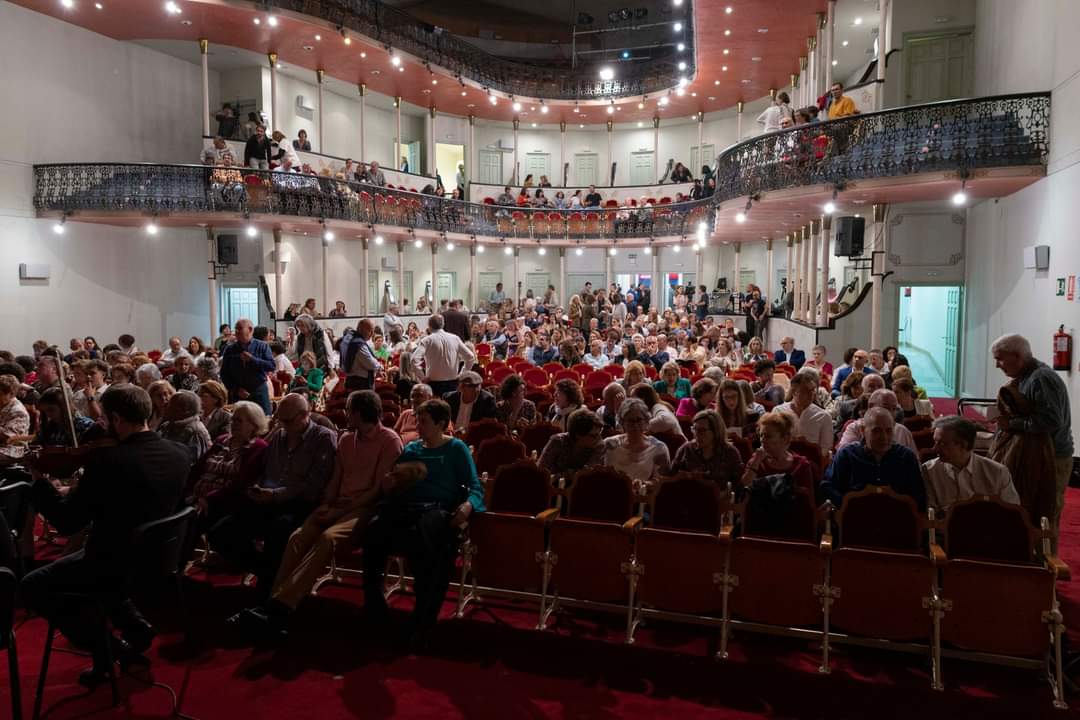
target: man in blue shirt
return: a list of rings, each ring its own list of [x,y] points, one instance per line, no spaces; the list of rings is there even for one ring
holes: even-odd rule
[[[860,372],[864,374],[876,374],[873,368],[868,365],[868,354],[865,350],[859,349],[853,354],[850,365],[846,367],[842,367],[836,371],[833,380],[832,396],[837,397],[841,394],[841,390],[843,383],[852,372]]]
[[[824,496],[838,508],[842,505],[843,499],[847,493],[861,490],[871,485],[887,485],[899,494],[913,497],[921,512],[926,506],[925,488],[918,459],[911,450],[894,442],[894,415],[882,406],[868,409],[862,420],[864,431],[863,442],[847,444],[836,453],[821,485]]]
[[[530,361],[537,366],[542,366],[547,363],[556,361],[558,357],[558,353],[557,349],[550,345],[550,339],[547,333],[538,333],[536,346],[532,350]]]
[[[249,400],[259,405],[267,415],[272,414],[268,388],[267,373],[275,371],[276,365],[271,351],[267,343],[253,338],[253,325],[250,320],[243,318],[235,323],[235,342],[228,344],[222,352],[220,374],[223,383],[228,390],[230,401]]]
[[[795,349],[795,342],[793,337],[788,336],[781,339],[781,349],[774,352],[774,360],[777,365],[786,363],[792,365],[798,371],[805,362],[805,353],[801,350]]]

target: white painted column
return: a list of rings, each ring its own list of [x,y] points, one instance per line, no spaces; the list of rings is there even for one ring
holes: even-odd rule
[[[882,279],[880,275],[873,275],[872,280],[871,330],[870,343],[871,348],[881,348],[881,327],[882,321],[881,317],[882,297]],[[875,252],[885,251],[884,242],[886,205],[876,203],[873,207],[873,219],[871,245],[871,258]]]
[[[361,281],[362,291],[361,314],[365,316],[370,314],[369,301],[370,290],[369,289],[369,238],[362,238],[362,283]]]
[[[474,241],[470,246],[470,258],[469,271],[470,275],[469,296],[469,308],[472,312],[476,311],[478,303],[478,284],[477,261],[476,257],[477,253],[477,245]]]
[[[826,26],[823,31],[824,35],[825,57],[825,64],[824,68],[825,74],[824,88],[827,93],[833,82],[833,68],[835,32],[834,30],[835,18],[836,0],[828,0],[826,18]]]
[[[741,242],[737,242],[733,244],[734,254],[733,277],[733,289],[737,292],[743,292],[743,289],[741,285]]]
[[[397,297],[399,304],[404,297],[404,271],[405,249],[405,242],[398,240],[397,247]]]
[[[605,285],[604,284],[605,293],[613,281],[613,258],[607,249],[604,249]]]
[[[517,308],[522,294],[519,287],[520,279],[520,248],[516,246],[513,249],[513,285],[512,298],[514,303],[514,307]]]
[[[518,173],[519,135],[518,137],[519,124],[519,120],[516,116],[512,121],[513,131],[513,140],[512,169],[510,177],[510,183],[514,185],[519,184]]]
[[[818,316],[817,305],[818,283],[818,245],[820,233],[820,220],[811,220],[811,233],[809,250],[807,254],[808,262],[808,297],[807,322],[815,324]]]
[[[655,162],[654,169],[657,174],[661,170],[661,161],[659,151],[659,134],[660,120],[659,116],[654,116],[653,121],[653,126],[654,130],[653,137],[653,150]]]
[[[395,116],[395,134],[393,151],[391,157],[390,167],[397,171],[400,167],[400,154],[402,141],[401,134],[401,114],[402,96],[396,96],[394,102],[396,111]]]
[[[321,255],[322,265],[321,269],[322,301],[323,312],[328,314],[329,310],[328,279],[328,249],[330,242],[324,236],[321,240]]]
[[[789,233],[785,236],[786,246],[786,264],[787,292],[790,293],[793,291],[793,234]],[[785,317],[787,316],[785,311]],[[785,305],[786,307],[786,298]]]
[[[650,277],[651,283],[650,290],[654,297],[659,297],[656,293],[659,286],[658,263],[659,248],[652,248],[650,255]]]
[[[275,52],[271,52],[267,55],[270,66],[270,111],[267,120],[267,136],[271,134],[272,130],[279,129],[276,125],[278,121],[277,108],[277,64],[278,54]]]
[[[808,69],[807,73],[809,81],[807,84],[809,93],[809,104],[815,101],[819,94],[817,92],[817,65],[816,38],[810,35],[807,39],[808,61]]]
[[[608,175],[609,182],[609,186],[614,186],[614,178],[611,174],[611,167],[614,162],[613,151],[613,120],[609,119],[606,124],[607,130],[607,166],[604,173]]]
[[[216,337],[219,331],[218,324],[217,296],[218,292],[215,268],[216,263],[215,240],[212,227],[206,226],[206,233],[208,256],[208,275],[209,311],[210,339]]]
[[[744,101],[740,100],[736,102],[736,142],[741,141],[743,136],[742,132],[742,128],[744,105]]]
[[[281,257],[282,237],[282,233],[280,229],[273,229],[273,251],[275,294],[274,298],[275,314],[275,319],[282,319],[287,305],[283,303],[283,283]]]
[[[775,275],[774,238],[769,238],[766,242],[766,266],[765,299],[770,307],[773,300],[773,292],[774,288],[773,281]]]
[[[889,48],[889,33],[888,29],[890,9],[888,0],[879,0],[878,45],[878,52],[876,68],[876,78],[877,82],[875,109],[880,110],[884,108],[884,84],[886,77],[886,61]]]
[[[325,72],[323,69],[316,69],[317,83],[317,94],[318,112],[317,135],[317,152],[325,154],[324,135],[323,131],[324,121],[324,106],[323,83]]]
[[[819,310],[818,325],[824,327],[828,325],[829,317],[828,289],[829,285],[829,272],[830,250],[832,235],[832,215],[825,214],[822,218],[821,253],[820,263],[822,304]]]
[[[472,182],[474,178],[478,178],[478,150],[475,143],[475,116],[470,114],[468,117],[469,129],[469,138],[468,161],[466,168],[466,183]],[[466,196],[464,200],[470,200]]]
[[[699,167],[691,168],[691,173],[696,177],[699,171],[701,165],[707,165],[711,166],[711,159],[707,160],[703,153],[703,140],[704,112],[700,110],[697,115],[698,123],[698,136],[699,162]]]
[[[367,162],[366,149],[365,115],[366,99],[366,84],[362,83],[358,85],[360,97],[360,111],[359,115],[360,133],[360,162]],[[367,296],[367,291],[365,290],[365,299]],[[367,281],[365,277],[365,288]],[[365,239],[365,247],[367,242]],[[351,181],[353,179],[347,178]]]
[[[202,124],[204,136],[209,136],[211,127],[210,118],[209,82],[208,67],[208,40],[204,38],[198,41],[200,49],[201,59],[202,101],[203,111]]]
[[[791,319],[796,320],[799,316],[799,312],[801,304],[801,297],[798,286],[800,262],[799,258],[800,244],[800,235],[799,231],[793,231],[790,241],[792,245],[789,260],[788,272],[789,282],[789,287],[793,295],[793,305]]]
[[[812,303],[809,294],[810,264],[810,225],[804,225],[802,229],[802,250],[801,254],[802,264],[800,270],[800,277],[803,299],[801,320],[807,321],[811,314],[811,309]]]
[[[558,282],[559,294],[559,303],[564,309],[568,309],[569,306],[566,294],[566,247],[559,247],[559,278]]]
[[[696,255],[695,262],[695,288],[702,283],[702,278],[704,271],[704,266],[703,249],[699,249],[695,251]],[[694,293],[696,295],[696,288]]]
[[[559,124],[560,132],[560,159],[557,178],[553,184],[559,186],[564,186],[566,183],[566,175],[565,171],[566,159],[566,122],[562,119]]]
[[[428,299],[432,308],[438,309],[438,304],[435,300],[436,294],[437,268],[437,262],[438,242],[433,240],[430,247],[431,251],[431,293]],[[415,299],[413,307],[415,308]]]
[[[436,176],[437,169],[436,164],[435,139],[436,135],[435,128],[435,121],[437,109],[434,105],[429,108],[429,124],[427,140],[427,172],[429,175]],[[451,169],[447,169],[448,173],[447,177],[453,178],[456,174],[456,167]],[[412,171],[417,172],[417,170]]]
[[[808,65],[808,56],[800,56],[799,61],[800,65],[799,84],[800,87],[799,102],[800,107],[805,107],[810,104],[807,100],[809,83],[807,71]]]

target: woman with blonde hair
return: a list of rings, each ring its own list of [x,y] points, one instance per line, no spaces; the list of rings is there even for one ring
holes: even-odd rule
[[[814,473],[809,462],[802,456],[788,451],[795,432],[796,418],[786,411],[775,410],[764,415],[757,423],[761,446],[753,455],[747,464],[742,479],[742,485],[749,486],[758,478],[770,475],[783,474],[791,476],[794,486],[813,492]]]
[[[171,396],[177,392],[175,388],[166,380],[155,380],[146,388],[152,403],[152,413],[148,423],[149,429],[156,431],[162,422],[164,421],[165,409]]]
[[[623,378],[620,382],[628,392],[633,389],[634,386],[647,381],[647,376],[644,364],[640,361],[636,360],[632,360],[626,365]]]
[[[747,345],[746,351],[743,356],[743,363],[752,365],[762,360],[772,359],[771,354],[765,352],[762,339],[757,336],[753,336],[749,341]]]
[[[660,379],[653,383],[653,387],[662,395],[669,395],[679,400],[689,397],[691,393],[691,384],[688,378],[681,377],[681,369],[677,363],[669,361],[662,366],[660,373]]]

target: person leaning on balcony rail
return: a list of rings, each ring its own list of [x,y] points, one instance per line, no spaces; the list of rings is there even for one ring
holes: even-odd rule
[[[204,149],[201,158],[202,164],[211,166],[220,164],[221,159],[225,153],[231,154],[225,139],[220,136],[216,136],[212,142],[212,146]]]
[[[244,165],[252,169],[263,170],[268,170],[270,166],[271,148],[271,141],[266,135],[265,126],[257,125],[255,134],[245,143],[244,160]]]
[[[676,162],[672,170],[670,176],[670,181],[674,183],[684,183],[693,181],[693,177],[689,169],[681,162]]]
[[[843,84],[840,82],[834,82],[830,89],[830,95],[828,107],[828,119],[832,120],[858,114],[858,111],[853,100],[850,97],[843,94]]]

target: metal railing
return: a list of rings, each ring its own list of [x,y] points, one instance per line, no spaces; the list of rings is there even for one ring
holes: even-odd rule
[[[676,86],[681,76],[692,77],[695,73],[693,14],[690,0],[686,2],[684,34],[681,38],[689,50],[675,57],[645,62],[620,64],[620,78],[607,81],[597,79],[596,68],[589,63],[583,68],[547,67],[533,63],[518,62],[493,55],[449,33],[422,23],[407,13],[374,0],[262,0],[266,6],[320,18],[346,30],[355,32],[477,83],[486,88],[517,96],[557,100],[583,100],[634,97],[667,90]],[[679,60],[688,64],[684,71],[677,68]]]
[[[702,221],[711,227],[713,215],[710,199],[654,207],[568,210],[520,208],[474,203],[348,181],[335,177],[218,166],[96,163],[35,165],[35,207],[40,211],[77,212],[204,213],[222,212],[277,215],[384,225],[493,237],[544,240],[643,238],[694,234]]]
[[[1049,149],[1050,93],[1032,93],[949,101],[862,114],[761,135],[724,150],[718,157],[714,199],[719,202],[792,187],[820,184],[842,185],[849,181],[948,170],[969,171],[977,168],[1045,164]]]

